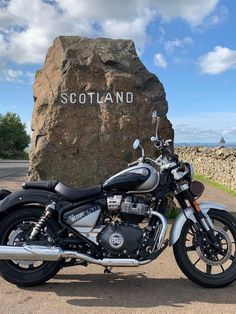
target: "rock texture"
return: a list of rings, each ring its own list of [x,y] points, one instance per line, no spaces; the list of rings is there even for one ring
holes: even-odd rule
[[[163,86],[157,77],[146,69],[138,57],[133,42],[129,40],[95,39],[84,38],[75,36],[57,37],[47,53],[43,69],[37,72],[34,85],[34,108],[32,122],[33,135],[30,156],[30,179],[34,180],[54,178],[73,185],[86,186],[98,183],[120,170],[137,157],[138,153],[132,151],[132,143],[135,138],[140,138],[148,154],[152,154],[150,138],[155,132],[155,126],[151,125],[151,115],[154,108],[162,118],[160,128],[161,136],[166,139],[173,138],[173,129],[166,116],[168,107]],[[91,92],[98,93],[110,92],[113,96],[117,91],[132,92],[134,98],[132,103],[110,103],[103,96],[101,103],[90,103],[88,98],[84,104],[78,103],[71,103],[63,104],[61,100],[62,92],[79,94]]]
[[[236,191],[236,149],[227,148],[221,147],[217,148],[195,147],[178,147],[174,150],[179,155],[182,160],[186,160],[193,164],[195,172],[199,173],[222,184],[231,189]]]

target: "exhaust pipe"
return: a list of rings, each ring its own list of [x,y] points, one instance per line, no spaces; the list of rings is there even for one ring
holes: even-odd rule
[[[0,260],[13,260],[32,261],[58,261],[61,257],[63,250],[60,248],[56,247],[36,246],[25,245],[21,247],[13,246],[0,246]]]
[[[107,267],[109,266],[124,267],[135,267],[149,263],[152,260],[139,261],[135,259],[117,259],[113,258],[95,259],[87,255],[78,252],[72,251],[65,251],[58,247],[37,246],[29,245],[25,245],[21,247],[13,246],[0,246],[0,260],[10,260],[33,261],[57,261],[63,258],[69,259],[67,258],[80,259],[86,261],[89,263],[96,264]]]

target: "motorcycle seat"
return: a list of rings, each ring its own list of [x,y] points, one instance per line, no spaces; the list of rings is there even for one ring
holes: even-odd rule
[[[101,185],[93,186],[95,187],[85,188],[77,188],[68,186],[60,182],[56,185],[55,190],[56,192],[61,195],[65,198],[70,201],[78,201],[98,196],[100,193],[102,188]]]
[[[24,183],[23,182],[22,188],[25,189],[36,189],[41,190],[54,191],[56,186],[58,183],[58,181],[54,180],[50,180],[48,181],[28,181]]]

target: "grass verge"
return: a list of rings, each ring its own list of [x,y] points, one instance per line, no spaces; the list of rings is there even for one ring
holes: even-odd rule
[[[199,174],[195,174],[194,177],[194,179],[200,181],[204,183],[206,183],[212,186],[229,194],[236,197],[236,191],[232,190],[231,189],[224,186],[224,185],[217,182],[204,176],[204,175]]]
[[[177,217],[181,210],[178,208],[174,207],[167,215],[167,218],[170,219],[175,219]]]

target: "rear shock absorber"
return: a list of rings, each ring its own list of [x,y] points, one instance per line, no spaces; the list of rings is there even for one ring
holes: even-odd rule
[[[56,208],[56,204],[57,203],[53,202],[52,203],[48,205],[45,209],[45,211],[38,222],[37,223],[34,227],[29,237],[30,240],[33,240],[34,238],[42,228],[46,221],[51,217],[52,213]]]

